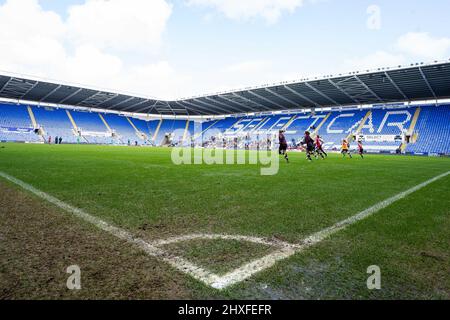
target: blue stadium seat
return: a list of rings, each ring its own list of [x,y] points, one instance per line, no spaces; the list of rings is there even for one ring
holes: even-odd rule
[[[0,104],[0,141],[30,142],[43,142],[40,136],[34,133],[34,128],[26,106],[20,105],[4,104]]]
[[[369,109],[352,109],[320,113],[313,115],[302,113],[297,114],[295,120],[291,121],[293,114],[284,114],[238,117],[227,117],[222,119],[200,122],[174,119],[154,120],[147,121],[135,118],[129,118],[133,125],[122,115],[105,113],[101,114],[111,130],[103,122],[99,114],[94,112],[69,111],[82,134],[81,138],[75,131],[65,109],[33,106],[32,109],[38,126],[45,131],[45,141],[50,135],[53,141],[55,136],[62,137],[65,143],[125,144],[132,143],[160,145],[168,133],[171,137],[174,145],[191,146],[191,137],[195,137],[194,144],[208,146],[214,137],[227,140],[225,143],[228,148],[235,137],[239,137],[238,147],[254,147],[266,142],[268,137],[273,141],[277,141],[276,135],[279,129],[284,128],[289,123],[286,133],[287,141],[296,143],[302,138],[305,130],[313,132],[316,127],[322,124],[318,132],[324,141],[325,149],[340,149],[342,139],[351,136],[361,127],[359,134],[364,140],[365,150],[380,152],[385,151],[392,152],[398,150],[402,144],[402,140],[409,132],[417,107],[400,108],[389,107],[371,109],[371,116],[361,123]],[[430,106],[422,106],[413,134],[418,140],[405,146],[406,152],[420,154],[450,154],[450,105]],[[0,141],[42,142],[42,137],[34,133],[34,127],[26,106],[3,103],[0,107]],[[221,146],[221,140],[216,140],[216,146]],[[352,147],[356,148],[356,143],[352,143]],[[327,120],[323,121],[328,114]]]
[[[125,145],[129,143],[133,144],[137,141],[142,142],[143,138],[138,136],[136,131],[125,116],[114,114],[102,114],[105,120],[111,129],[115,134],[120,143]]]
[[[450,154],[450,105],[443,105],[441,106],[427,106],[421,107],[421,112],[414,131],[418,138],[416,143],[409,144],[406,149],[406,152],[417,153],[427,153],[446,154]]]
[[[324,141],[324,148],[329,150],[334,149],[340,149],[342,140],[348,137],[351,133],[355,132],[367,112],[368,111],[356,110],[348,110],[340,112],[332,112],[329,117],[320,129],[318,133]]]
[[[47,107],[38,107],[34,106],[32,109],[34,115],[37,123],[39,127],[43,129],[45,133],[45,139],[47,142],[50,137],[52,141],[56,137],[62,137],[64,143],[76,143],[83,140],[75,135],[72,124],[67,114],[65,109],[59,109]]]
[[[108,131],[107,127],[105,125],[97,112],[69,111],[83,137],[91,144],[117,144],[118,142],[112,137],[112,133]]]

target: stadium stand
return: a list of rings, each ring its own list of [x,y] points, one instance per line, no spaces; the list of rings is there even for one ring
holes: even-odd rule
[[[352,133],[356,133],[358,127],[367,112],[368,111],[356,110],[346,110],[341,112],[337,111],[336,112],[332,112],[322,126],[318,133],[324,141],[324,150],[336,150],[340,149],[342,140],[348,138]]]
[[[313,128],[317,127],[319,123],[325,119],[326,114],[313,115],[314,116],[303,114],[299,114],[287,125],[286,130],[286,135],[285,133],[286,138],[293,146],[298,144],[303,137],[306,130],[313,132],[315,131]]]
[[[171,136],[171,140],[177,142],[181,141],[183,137],[186,127],[186,120],[180,120],[164,119],[159,127],[159,131],[157,128],[157,132],[155,140],[155,145],[159,145],[163,144],[164,140],[167,135]]]
[[[44,107],[32,107],[32,110],[38,125],[43,131],[45,141],[47,142],[49,137],[53,140],[56,136],[62,137],[64,143],[75,143],[79,142],[83,140],[80,136],[76,136],[69,118],[65,109],[59,109]]]
[[[69,111],[76,125],[79,132],[84,138],[88,143],[97,144],[119,144],[118,140],[113,137],[111,132],[108,129],[105,124],[102,120],[98,113],[94,112],[74,111]]]
[[[138,131],[143,133],[145,135],[146,139],[146,144],[154,144],[154,140],[153,139],[160,122],[160,120],[156,120],[148,121],[143,120],[134,118],[129,118],[130,120],[137,129]]]
[[[419,154],[423,153],[432,154],[450,154],[450,105],[444,105],[442,106],[428,106],[422,107],[421,113],[413,135],[415,135],[417,140],[406,147],[406,152]]]
[[[114,135],[119,141],[122,144],[133,144],[136,140],[141,142],[145,139],[142,139],[142,135],[139,136],[135,129],[134,129],[132,125],[126,117],[115,114],[108,114],[106,113],[102,115],[107,124],[108,124]]]
[[[0,141],[30,142],[43,142],[42,138],[34,132],[34,127],[32,121],[28,112],[27,107],[19,105],[0,104]]]
[[[279,131],[281,129],[286,126],[286,125],[292,117],[291,116],[283,115],[276,115],[274,116],[269,116],[259,128],[257,129],[258,133],[264,134],[271,133],[275,133]]]
[[[263,146],[266,142],[273,146],[277,141],[277,132],[281,129],[286,129],[286,137],[291,148],[296,148],[306,129],[314,135],[319,134],[325,142],[324,148],[328,150],[339,150],[343,139],[363,141],[365,149],[371,152],[403,152],[413,154],[450,154],[450,105],[426,105],[410,107],[400,106],[380,106],[375,108],[335,110],[315,113],[280,114],[272,115],[268,114],[243,117],[228,117],[220,119],[212,119],[202,122],[190,120],[166,119],[149,121],[108,113],[87,112],[36,106],[30,108],[30,114],[25,105],[0,104],[0,141],[37,142],[48,141],[48,137],[62,137],[65,143],[122,144],[155,145],[186,145],[224,147],[255,148]],[[40,135],[34,133],[35,128],[40,128]],[[356,148],[356,143],[352,142],[352,148]]]

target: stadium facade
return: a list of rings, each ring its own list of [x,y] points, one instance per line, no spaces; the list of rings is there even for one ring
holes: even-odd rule
[[[128,145],[159,145],[239,148],[257,149],[268,147],[276,142],[276,133],[281,129],[285,130],[291,147],[295,148],[306,129],[323,137],[327,150],[337,150],[344,139],[364,141],[366,151],[377,152],[446,155],[450,154],[450,104],[444,100],[450,98],[450,61],[427,64],[415,64],[407,67],[381,68],[374,71],[358,72],[281,83],[170,101],[106,91],[10,75],[0,75],[0,97],[5,101],[0,104],[0,141],[39,143],[53,143],[55,137],[61,137],[64,143]]]

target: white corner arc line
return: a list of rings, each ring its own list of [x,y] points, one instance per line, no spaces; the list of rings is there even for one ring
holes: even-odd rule
[[[300,244],[296,245],[295,249],[289,248],[285,248],[259,259],[253,261],[240,268],[220,277],[217,282],[212,284],[213,288],[222,289],[242,281],[259,272],[271,267],[278,261],[283,260],[312,246],[355,223],[364,219],[396,202],[436,181],[441,179],[449,175],[450,171],[448,171],[398,194],[380,202],[364,210],[359,213],[341,221],[329,227],[315,233],[304,239]]]
[[[165,239],[157,240],[152,242],[153,245],[158,247],[180,242],[195,240],[199,239],[204,240],[229,240],[244,241],[269,246],[286,248],[289,247],[297,247],[298,245],[293,244],[279,240],[272,240],[259,237],[239,235],[217,234],[209,234],[200,233],[196,234],[191,234],[173,237]]]
[[[299,244],[292,244],[281,241],[274,241],[256,237],[247,236],[197,234],[175,237],[164,240],[158,240],[152,243],[136,237],[126,230],[116,227],[106,222],[64,202],[18,179],[0,171],[0,176],[45,200],[112,235],[138,247],[149,255],[160,259],[180,271],[216,289],[223,289],[240,282],[259,272],[271,267],[276,263],[308,248],[355,223],[364,219],[430,184],[449,175],[450,171],[444,173],[402,192],[333,225],[313,234],[305,239]],[[247,241],[280,247],[277,251],[250,262],[241,267],[221,276],[212,273],[180,257],[174,256],[160,248],[160,246],[181,241],[188,241],[195,239],[219,239]]]

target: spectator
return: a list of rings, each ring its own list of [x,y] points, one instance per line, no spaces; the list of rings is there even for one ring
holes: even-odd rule
[[[52,138],[50,135],[48,138],[48,144],[51,144],[52,140]]]
[[[55,144],[59,144],[58,143],[59,139],[58,141],[58,136],[56,136],[55,139]]]
[[[62,137],[59,137],[59,144],[62,144]]]

